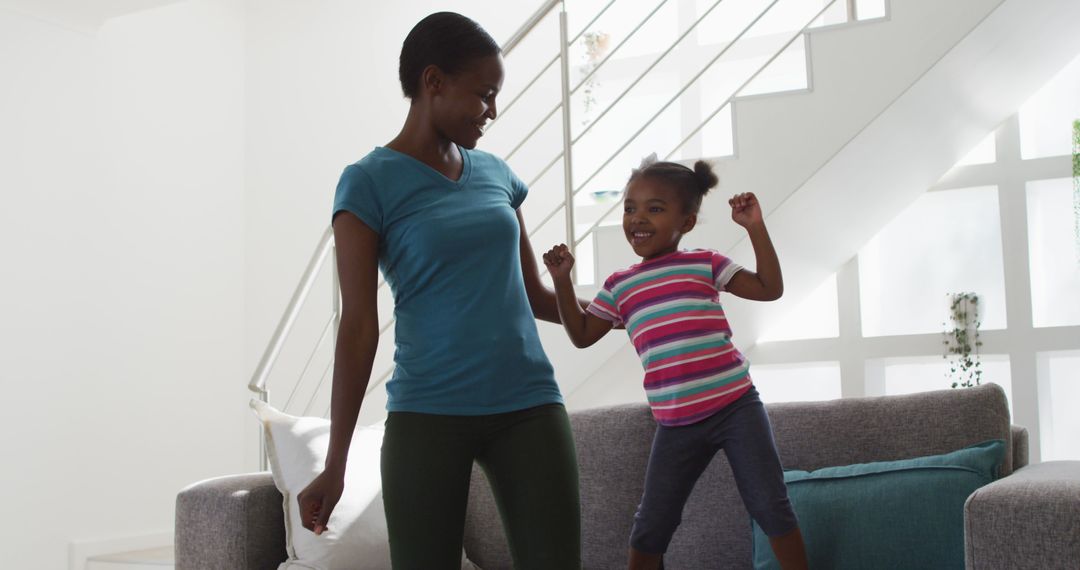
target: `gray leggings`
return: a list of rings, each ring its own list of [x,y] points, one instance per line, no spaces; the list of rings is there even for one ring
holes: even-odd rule
[[[751,387],[743,396],[715,414],[697,423],[677,427],[657,426],[646,474],[644,493],[634,521],[630,545],[640,552],[658,554],[665,553],[681,518],[684,506],[696,482],[719,450],[723,449],[727,455],[739,493],[749,513],[768,536],[780,536],[797,528],[797,521],[789,500],[781,466],[767,414],[755,388]]]

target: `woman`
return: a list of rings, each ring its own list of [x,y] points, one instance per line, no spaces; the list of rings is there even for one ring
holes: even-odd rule
[[[460,563],[469,482],[474,461],[484,469],[501,512],[516,569],[580,569],[580,517],[577,462],[567,416],[550,364],[540,344],[534,318],[559,323],[555,294],[542,284],[519,210],[528,190],[500,159],[474,149],[486,123],[496,117],[496,99],[505,73],[498,45],[478,24],[458,14],[442,12],[426,17],[414,27],[403,43],[398,77],[411,106],[400,134],[345,170],[336,192],[333,221],[343,302],[332,389],[331,434],[325,469],[298,497],[305,528],[321,534],[341,494],[348,447],[368,381],[378,340],[377,270],[380,266],[395,296],[396,337],[395,372],[387,384],[388,410],[381,462],[384,502],[394,568],[455,569]]]

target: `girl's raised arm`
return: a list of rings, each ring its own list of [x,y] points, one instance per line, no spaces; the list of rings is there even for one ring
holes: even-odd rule
[[[765,225],[759,202],[753,192],[734,195],[729,201],[732,208],[732,219],[746,229],[754,250],[756,259],[756,273],[745,269],[736,273],[724,288],[736,296],[752,300],[769,301],[779,299],[783,293],[783,281],[779,261]]]
[[[520,229],[520,238],[519,242],[521,266],[526,292],[534,315],[537,319],[557,324],[562,323],[555,292],[546,286],[542,281],[522,214],[519,208],[516,212]],[[579,306],[583,309],[588,306],[589,302],[585,300],[577,299]]]
[[[598,317],[583,310],[574,290],[574,285],[570,276],[570,271],[574,263],[574,259],[567,246],[563,244],[553,248],[542,257],[553,278],[560,316],[564,328],[572,342],[577,348],[584,348],[592,345],[613,328],[613,323]]]

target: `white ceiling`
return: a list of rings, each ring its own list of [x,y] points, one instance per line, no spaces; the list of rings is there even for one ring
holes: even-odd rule
[[[179,2],[186,0],[0,0],[0,9],[6,10],[52,23],[59,26],[89,33],[95,33],[102,23],[111,18]]]

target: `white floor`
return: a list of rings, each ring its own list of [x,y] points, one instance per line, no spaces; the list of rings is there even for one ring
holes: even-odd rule
[[[173,545],[164,547],[112,554],[94,556],[87,560],[84,570],[165,570],[174,568],[174,558]]]

